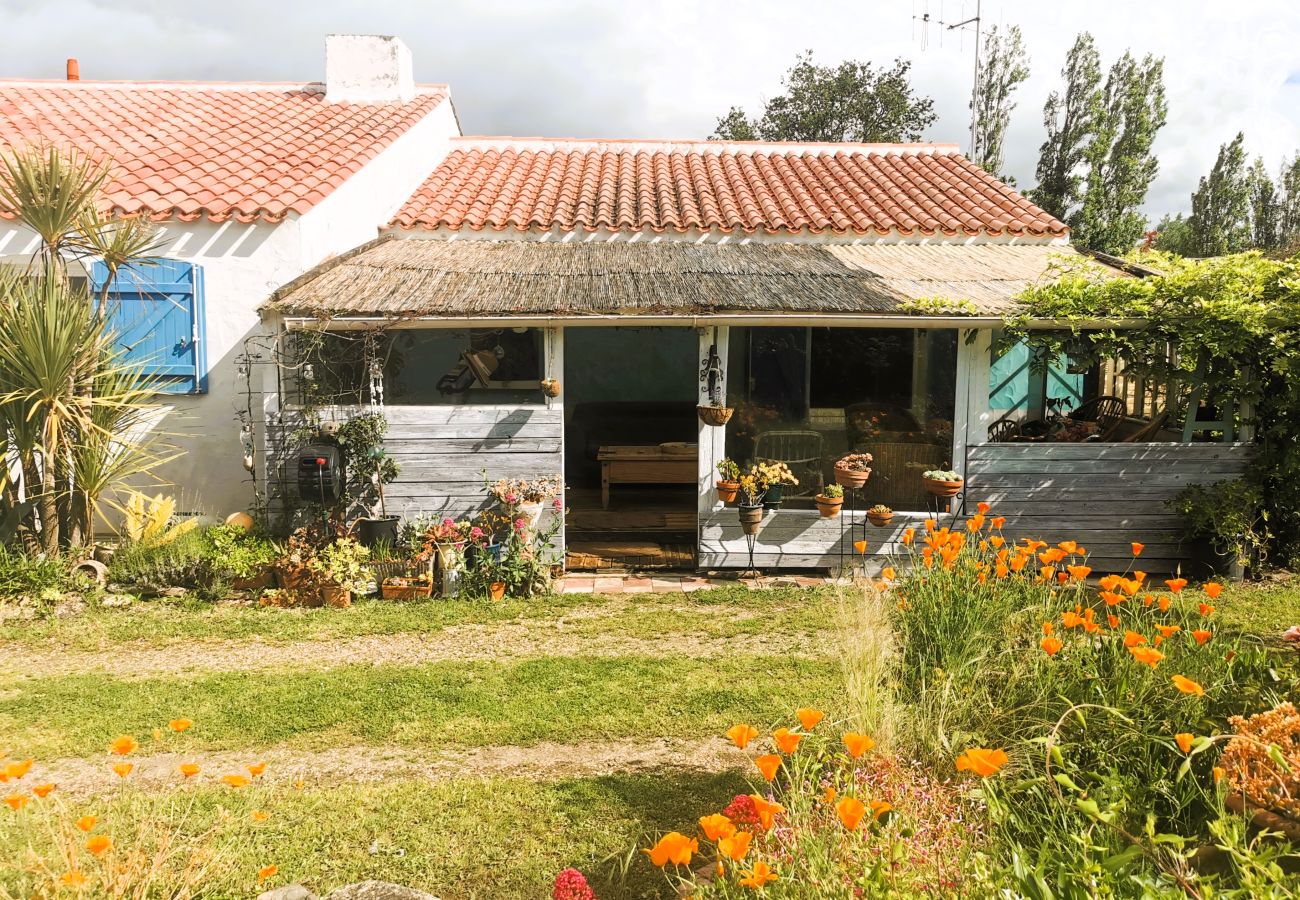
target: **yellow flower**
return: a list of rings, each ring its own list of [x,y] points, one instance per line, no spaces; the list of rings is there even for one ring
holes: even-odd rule
[[[1185,754],[1190,752],[1194,738],[1194,735],[1190,733],[1177,733],[1174,737],[1179,749]]]
[[[10,763],[6,765],[3,773],[6,781],[11,779],[15,780],[23,778],[30,770],[33,764],[33,759],[28,759],[23,761]]]
[[[42,799],[46,797],[56,789],[57,785],[54,783],[45,783],[47,784],[35,785],[32,789],[32,793],[37,797]]]
[[[270,814],[261,810],[254,810],[250,815],[251,820],[255,823],[261,823],[266,821],[270,818]]]
[[[245,776],[237,774],[230,774],[221,777],[220,781],[229,786],[236,789],[246,786],[250,783],[250,779]]]
[[[179,765],[178,770],[185,778],[190,778],[196,775],[200,772],[200,766],[194,763],[183,763]]]
[[[168,724],[171,730],[178,733],[188,730],[194,724],[191,720],[184,718],[170,720]]]
[[[3,798],[4,802],[14,811],[18,811],[25,807],[30,802],[30,798],[25,795],[15,794]]]
[[[132,763],[126,762],[122,762],[111,765],[111,770],[121,778],[125,778],[130,774],[134,767]]]
[[[112,842],[110,838],[104,835],[95,835],[88,840],[85,846],[87,851],[96,856],[100,856],[112,849]]]
[[[254,763],[246,767],[252,777],[257,777],[263,774],[267,766],[264,762]]]
[[[958,771],[969,771],[981,777],[991,776],[1001,769],[1008,761],[1008,757],[1004,750],[1000,749],[976,748],[969,748],[956,759],[956,767]]]
[[[84,832],[89,832],[94,828],[97,822],[97,817],[90,815],[86,815],[79,818],[75,823],[76,827]]]
[[[58,882],[62,885],[75,888],[83,887],[88,881],[87,877],[78,869],[73,868],[61,875]]]
[[[801,725],[805,731],[812,731],[824,718],[824,713],[816,709],[805,707],[797,710],[796,715],[800,721]]]

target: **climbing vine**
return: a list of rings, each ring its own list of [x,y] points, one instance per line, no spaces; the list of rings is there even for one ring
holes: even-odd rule
[[[1134,256],[1134,261],[1159,273],[1149,277],[1114,278],[1089,267],[1064,272],[1055,281],[1030,287],[1021,296],[1022,310],[1005,321],[1006,340],[1026,340],[1043,360],[1065,352],[1074,362],[1087,364],[1116,359],[1127,374],[1185,384],[1204,383],[1204,396],[1243,425],[1253,425],[1259,449],[1251,477],[1263,491],[1278,544],[1273,558],[1300,560],[1300,398],[1300,255],[1290,260],[1272,260],[1254,252],[1194,261],[1163,253],[1147,252]],[[1031,320],[1055,319],[1062,327],[1047,331],[1029,327]],[[1243,404],[1254,412],[1244,417],[1232,412]],[[1128,322],[1127,326],[1102,327],[1101,322]]]

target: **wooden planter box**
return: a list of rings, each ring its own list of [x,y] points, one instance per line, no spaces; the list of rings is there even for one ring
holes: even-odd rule
[[[432,594],[433,583],[407,585],[383,583],[381,587],[381,593],[384,600],[409,600],[430,598]]]

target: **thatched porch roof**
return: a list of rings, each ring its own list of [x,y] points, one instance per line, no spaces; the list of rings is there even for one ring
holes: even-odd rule
[[[1081,255],[1063,244],[882,244],[876,245],[646,243],[633,242],[579,243],[524,241],[382,239],[322,264],[275,292],[263,308],[289,317],[376,318],[523,316],[791,314],[898,315],[921,311],[914,302],[938,298],[962,305],[959,314],[997,316],[1015,309],[1015,296],[1029,285],[1051,276],[1064,259]],[[943,309],[924,303],[926,315],[943,314]]]

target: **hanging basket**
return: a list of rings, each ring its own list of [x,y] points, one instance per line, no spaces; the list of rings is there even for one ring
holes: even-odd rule
[[[699,405],[697,409],[700,420],[707,425],[717,427],[726,425],[732,417],[734,411],[733,407]]]
[[[540,381],[540,387],[543,393],[546,397],[553,398],[558,397],[561,392],[561,386],[559,380],[551,378],[549,379],[544,379]]]
[[[836,483],[846,488],[853,489],[860,489],[865,486],[871,474],[871,469],[853,469],[843,468],[837,465],[834,469],[834,478]]]

